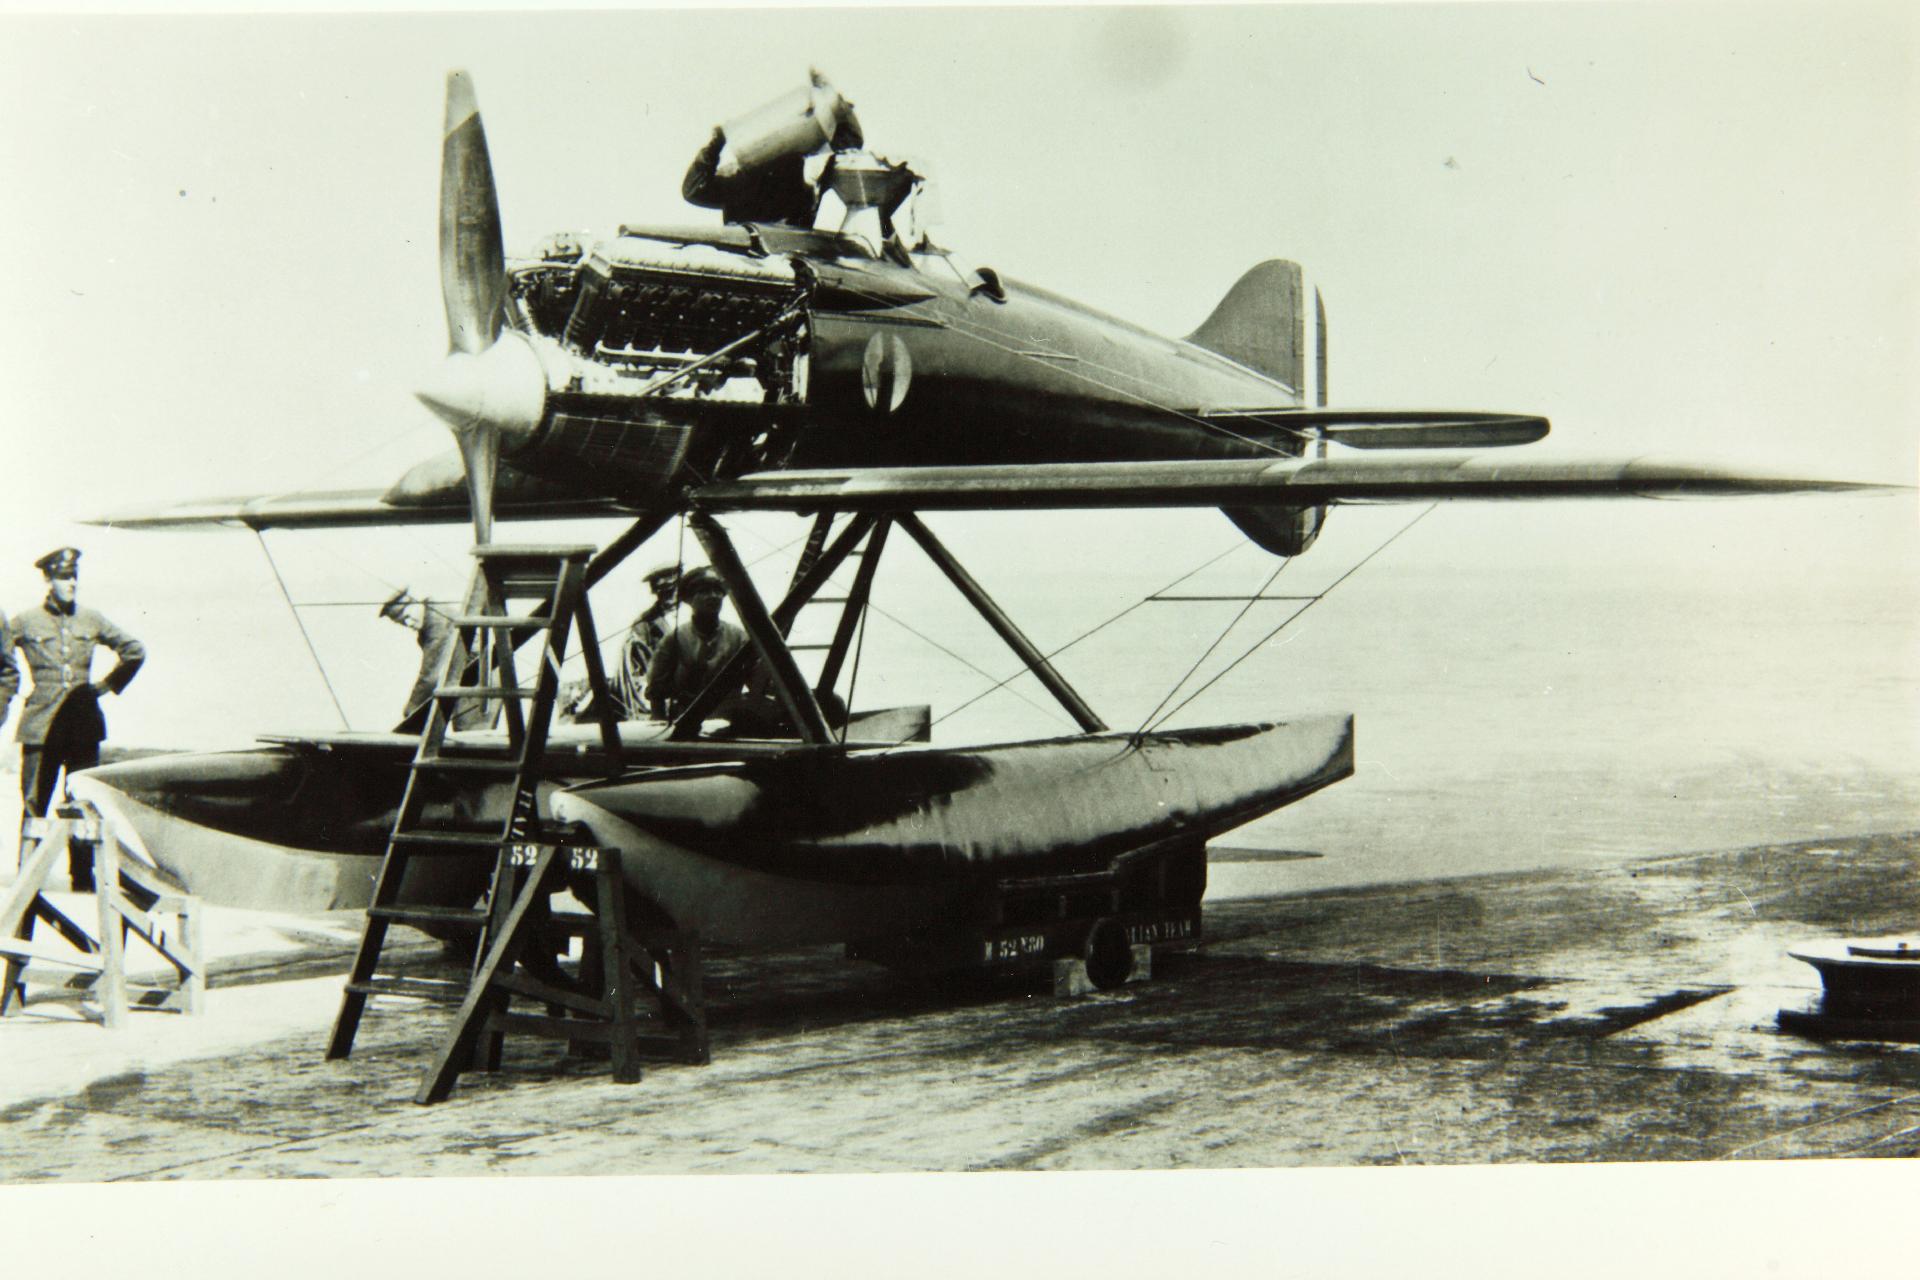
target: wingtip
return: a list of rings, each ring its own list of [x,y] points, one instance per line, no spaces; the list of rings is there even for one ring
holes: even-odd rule
[[[1811,476],[1774,468],[1738,467],[1654,457],[1635,458],[1624,470],[1629,481],[1657,482],[1684,493],[1690,487],[1702,493],[1881,493],[1914,492],[1914,486],[1878,481]]]

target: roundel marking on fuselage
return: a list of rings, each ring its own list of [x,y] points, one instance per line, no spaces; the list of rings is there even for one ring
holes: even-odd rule
[[[868,407],[882,413],[890,414],[898,410],[906,397],[912,380],[912,362],[905,341],[896,334],[874,333],[866,346],[862,366],[863,393]]]

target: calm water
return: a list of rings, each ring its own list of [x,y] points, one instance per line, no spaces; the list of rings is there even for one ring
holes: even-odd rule
[[[1451,507],[1425,518],[1167,722],[1198,725],[1343,710],[1356,714],[1360,764],[1355,778],[1235,834],[1231,843],[1321,853],[1319,861],[1233,862],[1215,869],[1218,894],[1480,871],[1920,826],[1920,563],[1911,498],[1871,498]],[[418,662],[410,636],[376,618],[375,604],[399,584],[453,598],[464,589],[464,539],[457,530],[271,535],[271,567],[253,535],[226,532],[166,535],[74,530],[89,556],[86,598],[150,643],[151,667],[109,713],[116,741],[149,745],[241,745],[259,731],[388,727]],[[1045,650],[1056,649],[1115,613],[1121,618],[1060,656],[1062,669],[1115,728],[1142,725],[1242,607],[1234,602],[1135,603],[1224,551],[1225,556],[1173,589],[1183,595],[1318,594],[1382,545],[1417,508],[1343,508],[1318,547],[1267,584],[1277,562],[1246,546],[1218,514],[944,517],[933,524]],[[888,554],[858,667],[858,705],[933,704],[941,743],[978,742],[1067,733],[1071,725],[1030,678],[955,711],[1017,665],[903,537]],[[737,540],[768,590],[783,582],[804,525],[769,516],[735,522]],[[1170,706],[1302,606],[1298,601],[1254,604]],[[606,632],[625,622],[642,601],[637,576],[676,549],[668,530],[595,597]],[[606,542],[611,526],[509,529],[506,537]],[[34,598],[31,572],[7,580],[11,604]],[[275,570],[302,606],[297,623],[281,598]],[[309,641],[324,657],[332,694],[308,655]],[[803,616],[798,641],[832,620]]]

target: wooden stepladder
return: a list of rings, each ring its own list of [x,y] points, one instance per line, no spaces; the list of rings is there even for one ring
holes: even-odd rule
[[[25,1005],[27,968],[63,971],[63,979],[48,999],[76,1001],[81,1014],[114,1030],[123,1025],[130,1006],[198,1014],[204,1009],[205,973],[200,954],[199,902],[138,859],[123,858],[119,837],[88,809],[68,803],[47,819],[29,815],[22,821],[20,873],[0,907],[1,1016]],[[94,860],[99,939],[94,938],[44,896],[46,884],[74,843],[92,847]],[[171,985],[130,980],[126,972],[126,945],[136,935],[176,971]],[[38,943],[33,936],[36,923],[47,924],[66,945]]]
[[[648,949],[626,929],[616,855],[567,843],[544,823],[537,804],[568,637],[577,632],[611,777],[622,769],[620,738],[584,584],[593,547],[488,544],[473,549],[478,564],[463,612],[451,619],[455,631],[411,768],[326,1055],[333,1060],[349,1056],[367,1001],[376,995],[455,1003],[461,1007],[416,1101],[444,1099],[461,1069],[497,1069],[504,1032],[511,1027],[613,1045],[617,1078],[623,1078],[636,1051],[628,978]],[[464,984],[377,973],[387,931],[393,922],[479,931],[478,962]],[[487,890],[476,907],[416,906],[403,902],[404,883],[414,858],[485,859],[491,870]],[[495,704],[506,733],[477,743],[448,736],[457,705]],[[653,984],[665,1004],[698,1006],[698,983],[680,977],[694,964],[676,938],[655,940],[675,968],[676,981]],[[595,872],[594,916],[563,918],[551,911],[550,898],[566,888],[568,872]],[[508,799],[485,821],[456,818],[447,796],[475,794],[474,783],[498,783]],[[531,683],[522,683],[514,657],[520,639],[541,629],[547,634]],[[508,1007],[515,993],[544,1001],[551,1016],[528,1026]],[[584,939],[581,976],[565,974],[558,957],[576,935]],[[514,601],[538,601],[535,612],[513,612]],[[595,968],[586,961],[602,954],[618,960]],[[699,1053],[705,1054],[704,1020],[697,1025]],[[620,1031],[595,1032],[593,1021]]]

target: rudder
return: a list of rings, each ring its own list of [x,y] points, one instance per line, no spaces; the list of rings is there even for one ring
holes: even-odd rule
[[[1301,265],[1290,260],[1274,259],[1256,265],[1238,279],[1212,313],[1186,340],[1281,382],[1299,393],[1303,404],[1325,405],[1327,348],[1324,303],[1317,288],[1312,290],[1312,310],[1307,309],[1308,288]]]

